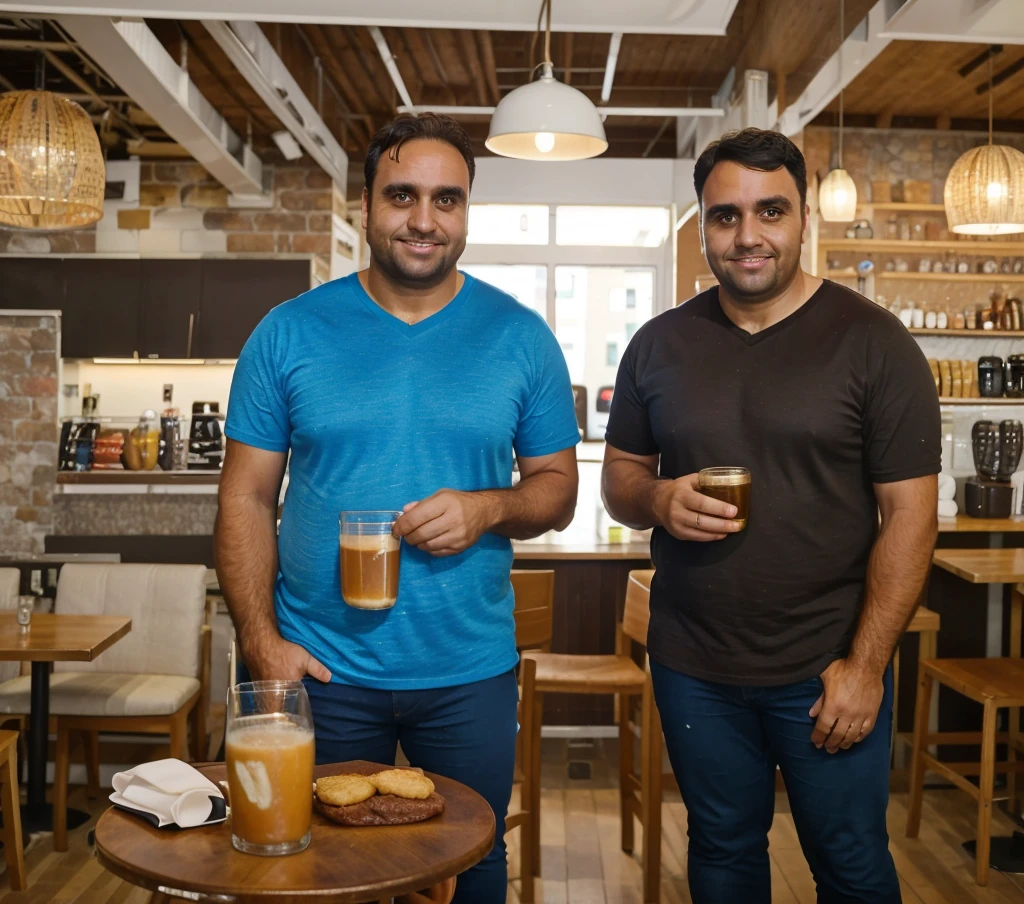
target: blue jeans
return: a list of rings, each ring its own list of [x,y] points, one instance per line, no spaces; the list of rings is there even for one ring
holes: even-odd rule
[[[494,848],[481,862],[457,878],[455,904],[505,904],[507,873],[504,824],[513,782],[517,720],[518,691],[514,670],[494,678],[456,687],[396,692],[367,689],[336,683],[325,684],[309,678],[304,680],[314,717],[317,764],[360,759],[394,765],[398,742],[411,764],[458,781],[479,793],[494,811],[496,827]]]
[[[874,729],[865,740],[835,754],[814,747],[810,739],[814,721],[807,713],[824,687],[820,678],[778,687],[739,687],[706,682],[682,674],[652,661],[651,670],[670,760],[688,812],[688,876],[693,904],[771,904],[768,834],[774,815],[776,766],[782,771],[800,844],[816,881],[818,904],[898,904],[902,899],[886,830],[892,702],[892,669],[885,671],[883,703]]]

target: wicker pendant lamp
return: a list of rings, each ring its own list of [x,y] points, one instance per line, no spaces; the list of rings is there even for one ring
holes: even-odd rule
[[[88,113],[76,103],[47,91],[14,91],[0,95],[0,224],[25,229],[51,230],[86,226],[102,218],[105,184],[105,166],[98,138]]]
[[[818,204],[821,218],[828,222],[851,222],[855,219],[857,208],[857,188],[852,178],[842,165],[843,141],[843,90],[839,92],[838,167],[830,171],[819,187]],[[840,21],[839,52],[840,54],[844,38],[844,2],[840,1]]]
[[[971,235],[998,235],[1024,232],[1024,155],[1013,147],[992,144],[993,119],[992,58],[990,54],[989,59],[989,144],[966,151],[954,164],[947,178],[944,189],[944,204],[949,225],[953,232]]]

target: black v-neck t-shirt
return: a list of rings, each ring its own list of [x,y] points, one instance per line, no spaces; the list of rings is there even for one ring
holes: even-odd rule
[[[879,528],[874,485],[939,473],[941,465],[939,404],[927,360],[899,319],[851,290],[826,280],[807,302],[786,319],[752,335],[731,322],[719,306],[717,286],[646,323],[631,340],[618,370],[606,438],[613,447],[637,455],[660,455],[660,475],[672,479],[714,466],[747,466],[752,474],[749,521],[745,531],[708,543],[679,541],[661,527],[652,534],[652,556],[656,569],[652,590],[648,651],[655,661],[691,676],[724,684],[774,686],[810,679],[849,651],[862,603],[869,556]]]

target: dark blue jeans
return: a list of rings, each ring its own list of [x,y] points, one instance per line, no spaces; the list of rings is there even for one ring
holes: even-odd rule
[[[892,701],[892,670],[886,671],[884,697],[874,731],[861,742],[832,754],[814,747],[810,739],[814,721],[807,713],[823,689],[820,677],[780,687],[737,687],[696,680],[652,661],[651,670],[670,760],[688,812],[688,878],[693,904],[771,904],[768,834],[774,815],[776,766],[782,771],[800,844],[816,881],[818,904],[899,904],[901,896],[886,829]]]
[[[458,781],[479,793],[491,806],[496,820],[495,845],[483,861],[458,877],[454,902],[461,904],[505,904],[507,873],[504,823],[513,781],[517,719],[518,690],[513,670],[494,678],[461,686],[427,690],[390,692],[332,683],[326,685],[310,678],[304,679],[313,712],[317,764],[360,759],[394,765],[398,742],[411,764]]]

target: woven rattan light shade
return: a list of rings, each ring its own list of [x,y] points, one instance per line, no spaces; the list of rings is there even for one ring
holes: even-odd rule
[[[992,235],[1024,232],[1024,154],[1011,147],[991,144],[970,149],[955,162],[946,180],[944,191],[944,203],[948,222],[952,231],[964,234]]]
[[[21,228],[50,230],[85,226],[101,219],[105,185],[105,166],[98,138],[89,116],[77,103],[46,91],[15,91],[0,95],[0,224]]]

